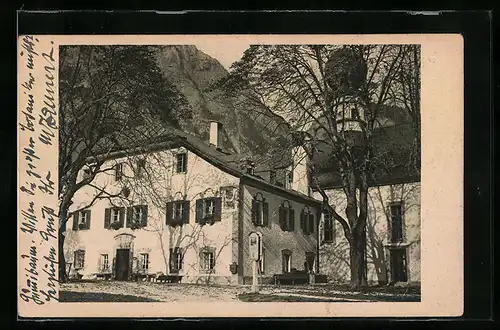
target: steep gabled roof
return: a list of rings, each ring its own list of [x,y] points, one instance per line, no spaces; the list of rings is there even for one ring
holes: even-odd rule
[[[318,200],[293,190],[289,190],[269,182],[260,177],[246,173],[240,166],[242,156],[229,154],[210,145],[197,137],[174,128],[163,128],[148,131],[135,139],[131,139],[131,137],[125,137],[129,144],[120,143],[115,145],[120,146],[127,145],[128,148],[118,147],[106,154],[106,158],[110,159],[123,157],[148,152],[164,150],[170,149],[182,146],[194,153],[209,163],[225,172],[234,176],[240,178],[241,182],[278,195],[310,204],[321,204]],[[123,137],[114,137],[117,139],[123,139]]]

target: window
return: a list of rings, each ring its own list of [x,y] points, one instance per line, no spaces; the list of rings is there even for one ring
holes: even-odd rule
[[[138,159],[136,165],[136,175],[137,177],[141,177],[144,173],[145,172],[146,160],[144,159]]]
[[[107,208],[105,209],[105,213],[104,228],[109,229],[109,228],[118,229],[123,227],[124,225],[124,220],[125,208],[121,207],[113,207],[111,208]]]
[[[270,174],[269,180],[271,184],[275,184],[276,182],[276,171],[272,170],[271,169]]]
[[[391,224],[391,242],[393,243],[402,242],[403,240],[403,224],[402,209],[402,205],[401,203],[397,203],[395,204],[391,204],[390,206]]]
[[[187,171],[187,153],[183,152],[177,154],[176,165],[176,172],[179,173],[186,173]]]
[[[100,270],[101,272],[105,272],[109,270],[109,258],[108,254],[101,254],[100,257],[100,263],[99,261],[100,266]]]
[[[230,209],[235,207],[235,191],[236,191],[235,187],[222,187],[221,190],[221,194],[224,200],[224,207]]]
[[[315,223],[314,214],[310,211],[308,207],[306,207],[301,211],[300,220],[302,232],[307,235],[312,234],[315,232]]]
[[[184,224],[189,223],[190,203],[189,201],[175,201],[167,203],[167,207],[166,222],[167,225],[175,226]]]
[[[149,254],[147,253],[141,253],[140,256],[140,269],[143,270],[148,270],[149,268]]]
[[[204,218],[211,217],[214,215],[215,211],[215,203],[213,199],[206,199],[204,204],[203,211],[203,216]]]
[[[261,254],[259,261],[259,266],[258,271],[259,269],[260,274],[264,274],[265,272],[265,248],[262,247]]]
[[[295,223],[295,211],[292,207],[290,203],[288,201],[284,201],[286,202],[283,202],[279,209],[279,220],[280,228],[284,231],[294,231]]]
[[[305,270],[310,273],[314,272],[315,258],[315,253],[311,252],[306,252]]]
[[[176,247],[174,248],[170,248],[170,272],[176,272],[182,269],[183,267],[183,256],[182,251],[180,247]]]
[[[147,225],[147,220],[148,206],[146,205],[135,205],[137,206],[129,207],[127,210],[127,223],[126,227],[134,229],[135,228],[139,228],[146,227]]]
[[[74,268],[76,269],[80,269],[84,268],[85,264],[85,251],[83,250],[78,250],[74,252]]]
[[[332,243],[334,240],[334,220],[330,214],[325,212],[324,217],[324,224],[323,235],[324,233],[323,241],[327,243]]]
[[[290,250],[283,250],[282,253],[282,273],[289,273],[291,270],[292,258],[291,260],[292,254]]]
[[[123,175],[123,164],[119,163],[115,165],[115,181],[120,181],[122,179]]]
[[[359,117],[359,112],[357,108],[355,107],[354,106],[351,110],[351,119],[358,119]]]
[[[201,266],[202,270],[209,271],[210,271],[214,270],[215,264],[215,252],[214,248],[206,247],[202,250],[201,255]]]
[[[260,192],[256,194],[252,201],[252,211],[251,209],[252,222],[257,226],[267,226],[268,224],[269,212],[269,208],[268,204]]]
[[[75,213],[73,216],[73,230],[83,230],[90,229],[90,221],[91,211],[89,210],[86,210]]]
[[[222,197],[212,197],[210,198],[197,199],[196,204],[196,222],[202,224],[208,221],[221,221],[221,211]]]
[[[174,203],[174,218],[177,219],[182,219],[184,215],[184,203]]]
[[[292,189],[293,179],[293,171],[290,170],[286,170],[285,173],[285,188],[288,189]]]
[[[83,179],[89,178],[91,175],[91,169],[89,168],[85,168],[83,171]]]

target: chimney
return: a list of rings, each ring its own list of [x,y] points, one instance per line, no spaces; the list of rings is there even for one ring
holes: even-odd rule
[[[221,149],[222,145],[222,123],[221,123],[217,121],[213,120],[211,121],[210,122],[210,134],[209,143],[215,147],[217,149]]]

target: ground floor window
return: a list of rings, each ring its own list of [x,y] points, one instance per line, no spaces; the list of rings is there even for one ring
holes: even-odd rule
[[[289,250],[283,250],[282,253],[282,271],[283,273],[287,273],[291,272],[292,254],[293,253]]]
[[[74,252],[74,267],[75,269],[79,269],[84,268],[85,264],[85,251],[83,250],[78,250]]]
[[[214,270],[215,266],[215,252],[214,248],[209,247],[205,247],[201,252],[200,256],[201,258],[201,269],[206,271],[210,271]]]
[[[172,272],[176,272],[182,269],[183,267],[183,258],[182,251],[180,247],[170,248],[170,271]]]
[[[108,254],[101,254],[100,257],[100,270],[101,272],[105,272],[109,270],[109,258]]]
[[[306,271],[311,273],[314,272],[315,260],[316,258],[315,253],[311,252],[307,252],[306,254],[305,269]]]
[[[147,253],[141,253],[140,256],[140,269],[144,271],[149,269],[149,254]]]

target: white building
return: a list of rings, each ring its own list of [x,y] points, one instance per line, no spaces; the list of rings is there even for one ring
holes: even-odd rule
[[[320,202],[291,188],[297,184],[290,175],[283,177],[284,186],[255,174],[252,164],[240,163],[237,157],[225,153],[219,148],[221,124],[212,122],[209,143],[182,132],[174,131],[175,138],[167,137],[140,149],[118,150],[105,155],[105,162],[101,169],[110,169],[97,174],[91,186],[83,187],[76,195],[70,212],[75,211],[66,235],[64,252],[70,276],[82,278],[111,278],[122,280],[168,275],[177,279],[182,277],[182,282],[208,282],[240,284],[249,283],[252,273],[251,261],[249,256],[248,235],[254,231],[262,234],[262,258],[259,264],[261,281],[271,281],[274,274],[288,273],[297,270],[318,274],[318,219],[320,215]],[[93,163],[89,163],[89,168],[82,171],[81,176],[89,175]]]

